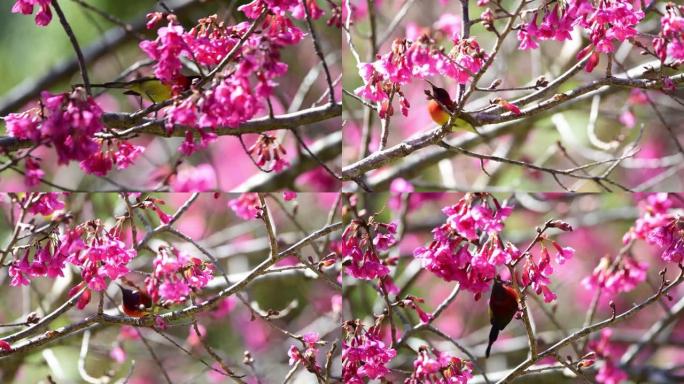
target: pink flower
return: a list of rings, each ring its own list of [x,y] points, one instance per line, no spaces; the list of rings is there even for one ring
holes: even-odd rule
[[[352,328],[362,327],[359,321],[345,326],[345,337],[342,343],[342,380],[346,383],[359,383],[366,382],[365,378],[373,380],[384,378],[390,371],[385,365],[396,356],[396,351],[385,345],[380,336],[380,329],[376,326],[369,328],[367,331],[351,329]]]
[[[524,50],[534,49],[538,48],[538,44],[536,40],[539,36],[539,32],[537,26],[537,20],[538,14],[535,12],[534,16],[531,21],[527,24],[522,25],[517,34],[518,39],[520,40],[520,44],[519,49]]]
[[[593,271],[592,275],[582,280],[582,283],[586,289],[591,290],[598,288],[603,288],[611,297],[620,293],[632,291],[636,286],[645,281],[647,276],[648,264],[636,261],[633,257],[625,256],[612,268],[613,260],[608,257],[604,257]]]
[[[286,201],[291,201],[297,198],[297,193],[292,191],[284,191],[283,194],[283,199]]]
[[[168,26],[160,28],[157,32],[158,36],[156,40],[152,41],[147,40],[140,42],[140,48],[151,58],[157,61],[155,68],[155,76],[167,84],[173,84],[179,76],[182,65],[180,58],[182,54],[189,54],[188,47],[183,38],[185,33],[183,27],[179,25],[174,25],[173,21],[170,21]]]
[[[597,340],[593,340],[588,344],[588,348],[595,352],[596,356],[603,359],[604,361],[596,376],[596,382],[604,384],[618,384],[626,381],[628,377],[627,374],[618,367],[619,362],[621,355],[615,345],[610,343],[610,338],[612,335],[612,331],[610,328],[606,328],[601,331],[600,338]]]
[[[239,217],[243,219],[248,220],[256,218],[259,213],[261,209],[261,205],[257,193],[242,193],[238,198],[230,200],[227,205],[235,212],[235,214]]]
[[[132,165],[135,160],[144,152],[145,148],[141,146],[133,145],[125,141],[119,141],[117,151],[113,154],[114,159],[117,169],[123,169],[127,168]]]
[[[137,254],[135,250],[127,247],[125,243],[119,239],[116,233],[104,230],[102,223],[95,221],[84,227],[78,227],[65,233],[60,237],[58,251],[61,255],[65,255],[68,262],[81,268],[81,274],[83,279],[92,290],[101,291],[107,287],[106,279],[115,280],[129,272],[127,265]],[[85,242],[80,238],[86,232],[86,227],[89,232]]]
[[[213,277],[214,268],[213,264],[205,262],[195,257],[191,257],[185,253],[175,248],[162,247],[159,250],[153,262],[153,273],[145,278],[145,283],[147,291],[154,302],[158,302],[160,299],[170,303],[180,303],[186,300],[190,294],[190,290],[198,291],[205,287]]]
[[[476,298],[489,289],[491,281],[496,275],[497,266],[502,265],[514,257],[519,257],[514,246],[510,245],[503,249],[499,247],[499,242],[494,239],[486,240],[481,247],[472,247],[469,241],[477,241],[482,233],[486,233],[490,236],[496,236],[502,231],[504,226],[503,222],[511,213],[512,207],[500,205],[495,198],[482,197],[482,202],[477,203],[472,195],[467,195],[458,201],[455,205],[443,208],[443,213],[447,216],[446,223],[432,230],[433,240],[428,246],[415,249],[414,257],[422,261],[424,267],[446,281],[458,281],[463,289],[473,292]]]
[[[389,268],[380,260],[378,251],[386,250],[395,243],[396,225],[395,223],[388,224],[376,222],[371,225],[364,226],[360,220],[353,220],[342,234],[342,241],[340,245],[340,254],[343,260],[343,264],[350,275],[356,278],[370,280],[377,278],[381,278],[389,274]]]
[[[40,214],[46,216],[50,215],[56,211],[64,208],[64,203],[59,200],[60,193],[52,192],[48,192],[40,195],[38,199],[29,206],[28,212],[34,214]]]
[[[25,164],[25,184],[29,187],[37,185],[44,176],[45,175],[39,164],[35,159],[31,157],[27,157]]]
[[[431,355],[427,346],[420,346],[417,357],[413,363],[414,369],[410,377],[403,383],[408,384],[430,383],[439,384],[466,384],[472,376],[472,363],[468,361],[462,360],[447,353],[443,353],[433,348]]]
[[[302,340],[304,345],[304,350],[301,350],[294,345],[291,345],[288,351],[289,365],[293,365],[298,362],[302,364],[309,372],[318,373],[321,369],[318,363],[317,365],[316,359],[318,352],[318,345],[316,344],[319,340],[319,335],[315,332],[310,332],[302,336]]]
[[[38,26],[45,26],[49,24],[52,18],[52,15],[50,7],[50,0],[17,0],[12,9],[12,13],[20,13],[25,15],[29,15],[33,13],[34,6],[39,6],[40,8],[35,17],[35,21]]]

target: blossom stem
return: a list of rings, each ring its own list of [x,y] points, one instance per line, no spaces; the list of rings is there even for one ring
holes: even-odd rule
[[[58,16],[59,21],[68,37],[76,53],[83,82],[88,96],[92,96],[92,92],[86,64],[83,54],[74,33],[63,12],[57,0],[52,0],[51,4]]]

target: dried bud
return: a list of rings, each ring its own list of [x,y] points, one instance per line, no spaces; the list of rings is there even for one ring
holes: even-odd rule
[[[550,228],[556,228],[566,232],[574,230],[572,226],[569,224],[563,221],[559,220],[552,220],[546,225]]]

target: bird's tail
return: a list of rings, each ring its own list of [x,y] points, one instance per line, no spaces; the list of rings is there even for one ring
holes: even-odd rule
[[[486,357],[488,358],[490,355],[491,347],[498,337],[499,333],[499,329],[495,326],[493,325],[490,332],[489,337],[489,342],[486,351]]]

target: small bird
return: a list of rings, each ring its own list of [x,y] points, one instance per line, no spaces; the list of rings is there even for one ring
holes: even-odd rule
[[[123,302],[123,312],[127,315],[133,317],[142,317],[150,313],[150,309],[152,306],[152,301],[149,295],[138,289],[130,289],[118,284],[122,292]]]
[[[510,322],[518,310],[518,295],[514,288],[508,283],[503,281],[497,276],[494,281],[489,302],[489,308],[490,322],[492,326],[489,336],[489,342],[486,351],[486,357],[489,358],[491,347],[498,337],[500,331],[504,329]]]
[[[428,99],[428,111],[433,121],[442,126],[448,122],[451,115],[456,109],[456,103],[451,98],[447,90],[437,86],[428,80],[425,80],[432,86],[432,91],[426,90],[424,91]],[[452,131],[460,130],[475,130],[469,122],[461,118],[455,118],[451,127],[450,127]]]
[[[125,89],[124,94],[130,95],[134,95],[146,98],[153,103],[161,103],[173,97],[173,87],[164,83],[159,79],[155,77],[142,77],[129,81],[124,81],[110,82],[99,84],[91,84],[91,87],[97,88],[118,89]],[[199,76],[188,76],[180,75],[176,82],[182,91],[189,89],[194,79],[199,78]]]

